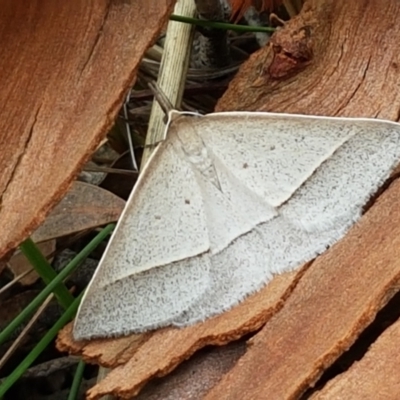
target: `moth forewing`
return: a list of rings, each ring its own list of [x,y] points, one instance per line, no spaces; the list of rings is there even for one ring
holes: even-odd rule
[[[132,193],[82,302],[74,328],[75,338],[112,336],[142,331],[172,324],[180,326],[200,321],[227,310],[267,283],[273,275],[295,268],[324,251],[342,237],[360,216],[364,205],[388,176],[400,159],[400,124],[369,119],[335,118],[253,112],[216,113],[203,116],[191,113],[171,112],[164,141],[158,147],[144,169]]]

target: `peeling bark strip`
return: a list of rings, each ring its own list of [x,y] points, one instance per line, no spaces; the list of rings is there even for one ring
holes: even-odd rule
[[[400,287],[400,210],[398,206],[398,199],[400,195],[400,183],[398,179],[379,199],[376,203],[346,237],[317,259],[304,275],[281,311],[272,318],[261,331],[251,341],[251,347],[236,365],[208,395],[206,400],[247,398],[256,399],[297,399],[308,387],[312,386],[323,372],[327,368],[345,351],[351,346],[366,326],[373,321],[377,313],[390,299]]]
[[[2,54],[0,61],[2,114],[0,120],[0,220],[2,224],[2,233],[0,237],[0,258],[9,250],[14,248],[36,228],[67,190],[73,178],[111,126],[127,90],[134,81],[136,70],[144,52],[156,38],[172,9],[175,0],[143,0],[127,1],[111,0],[62,2],[49,0],[23,2],[11,0],[3,0],[1,8],[0,39]]]
[[[251,110],[334,116],[369,117],[398,120],[400,105],[400,55],[397,44],[400,38],[400,27],[398,23],[400,15],[400,4],[389,0],[362,0],[350,3],[343,0],[308,0],[304,4],[301,12],[271,37],[271,46],[263,49],[252,55],[240,70],[217,106],[217,111]],[[298,60],[298,64],[301,68],[288,75],[278,79],[271,77],[268,70],[273,62],[277,49],[272,48],[274,44],[279,44],[288,58]],[[307,65],[301,64],[301,59]]]
[[[400,391],[400,321],[397,321],[380,336],[361,360],[353,364],[350,369],[329,382],[322,390],[315,393],[311,398],[313,400],[357,399],[385,400],[390,399],[398,399]]]

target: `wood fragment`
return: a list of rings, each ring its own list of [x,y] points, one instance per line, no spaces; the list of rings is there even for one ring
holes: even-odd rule
[[[249,349],[236,365],[205,398],[208,400],[241,398],[264,399],[296,399],[315,383],[324,370],[352,345],[364,328],[373,321],[377,313],[390,299],[400,287],[400,212],[397,199],[400,195],[400,181],[396,180],[391,186],[379,199],[358,224],[353,227],[343,240],[337,243],[317,259],[304,275],[281,311],[273,317],[259,333],[252,338]]]
[[[400,391],[400,321],[397,321],[384,332],[372,345],[369,350],[361,360],[353,364],[349,370],[327,383],[325,387],[311,396],[310,400],[334,400],[339,399],[368,400],[398,400]]]
[[[81,168],[111,127],[128,89],[133,83],[139,63],[145,51],[157,37],[169,15],[175,1],[169,0],[150,2],[146,0],[124,1],[102,0],[91,2],[80,0],[72,2],[55,2],[51,0],[28,2],[5,0],[1,4],[0,27],[0,40],[2,55],[0,60],[1,84],[0,100],[2,107],[0,122],[0,219],[2,223],[2,233],[0,237],[0,258],[18,245],[37,228],[52,208],[62,197]]]
[[[296,33],[307,27],[311,44],[312,60],[294,74],[276,79],[270,76],[268,70],[275,56],[272,46],[266,47],[255,53],[243,65],[223,96],[217,104],[216,111],[228,111],[251,110],[334,116],[373,117],[397,121],[400,97],[399,79],[400,54],[397,48],[397,39],[400,35],[400,27],[397,23],[400,13],[400,4],[389,0],[368,2],[364,0],[349,4],[344,0],[308,0],[304,4],[300,14],[288,21],[285,26],[275,33],[270,40],[280,31],[279,36],[286,32],[285,45],[295,49],[298,45]],[[291,34],[293,43],[288,42]]]

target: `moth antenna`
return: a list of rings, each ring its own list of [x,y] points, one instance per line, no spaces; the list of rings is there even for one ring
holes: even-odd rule
[[[138,171],[138,167],[135,156],[133,143],[132,138],[132,134],[128,116],[128,105],[130,100],[131,92],[131,88],[128,93],[122,108],[123,112],[124,119],[127,138],[128,139],[129,149],[131,156],[132,166],[134,171]]]
[[[148,85],[154,96],[156,100],[159,104],[165,115],[165,119],[167,119],[170,112],[174,110],[176,110],[181,111],[176,107],[174,107],[172,103],[168,98],[156,81],[152,81],[148,83]]]

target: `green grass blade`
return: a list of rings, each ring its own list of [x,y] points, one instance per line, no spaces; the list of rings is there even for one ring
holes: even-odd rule
[[[186,17],[178,15],[173,14],[170,16],[170,20],[186,23],[199,26],[212,28],[225,30],[229,30],[241,32],[260,32],[273,33],[275,30],[275,28],[267,27],[251,26],[234,24],[204,20]]]
[[[72,319],[76,312],[83,294],[82,292],[73,302],[64,313],[42,338],[39,342],[26,357],[18,366],[3,382],[0,386],[0,398],[3,398],[4,395],[24,373],[55,337],[61,328],[68,322]]]
[[[43,302],[54,289],[57,285],[69,276],[84,259],[88,257],[93,250],[111,233],[115,225],[114,224],[110,224],[101,231],[69,264],[58,274],[56,278],[52,280],[26,308],[0,333],[0,345],[4,343],[17,327],[30,317],[34,312]]]
[[[79,390],[81,383],[85,366],[85,362],[82,360],[80,360],[77,367],[73,380],[69,394],[67,400],[75,400],[78,398]]]
[[[36,245],[32,240],[33,239],[28,238],[19,246],[21,251],[25,256],[31,264],[35,270],[42,279],[46,285],[50,283],[57,275],[55,271]],[[54,289],[54,294],[63,308],[67,309],[73,301],[75,299],[61,281]]]

